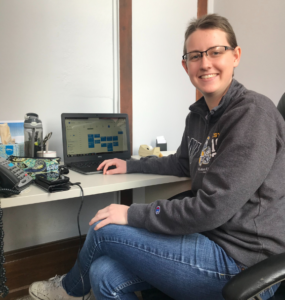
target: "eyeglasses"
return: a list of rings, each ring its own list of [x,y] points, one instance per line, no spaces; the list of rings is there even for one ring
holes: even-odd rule
[[[191,62],[196,62],[203,58],[203,53],[204,53],[211,59],[219,58],[228,50],[234,50],[234,48],[227,46],[215,46],[210,48],[205,51],[194,51],[187,53],[182,56],[183,60],[185,60]]]

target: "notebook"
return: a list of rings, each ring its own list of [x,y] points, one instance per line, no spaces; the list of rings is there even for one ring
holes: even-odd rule
[[[130,146],[130,141],[128,115],[126,114],[92,114],[70,113],[64,113],[61,115],[62,123],[63,149],[63,156],[65,165],[72,170],[85,174],[91,174],[100,173],[103,171],[97,171],[98,165],[103,161],[108,159],[117,158],[125,160],[130,159],[131,155]]]

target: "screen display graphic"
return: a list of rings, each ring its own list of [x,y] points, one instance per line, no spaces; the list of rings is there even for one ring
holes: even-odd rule
[[[69,119],[65,119],[67,155],[68,157],[79,156],[86,156],[114,152],[122,152],[127,151],[127,143],[126,120],[125,118],[86,118],[82,119],[76,118],[71,118]]]

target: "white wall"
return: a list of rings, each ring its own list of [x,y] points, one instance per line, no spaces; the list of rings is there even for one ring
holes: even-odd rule
[[[0,0],[0,38],[1,44],[0,67],[0,80],[1,84],[0,95],[1,103],[6,104],[0,111],[0,121],[11,120],[21,120],[28,111],[38,113],[43,123],[44,134],[52,130],[53,134],[50,144],[50,150],[56,150],[62,158],[61,113],[68,112],[113,112],[113,37],[112,0],[51,0],[47,1],[29,0]]]
[[[207,9],[208,14],[210,14],[214,13],[214,1],[216,0],[208,0],[208,4]]]
[[[1,104],[0,121],[15,120],[23,120],[25,113],[30,112],[38,113],[43,123],[44,134],[52,130],[53,134],[50,144],[50,150],[55,150],[62,157],[61,112],[96,112],[100,113],[116,111],[118,104],[116,85],[116,69],[113,62],[116,55],[116,17],[117,0],[50,0],[46,1],[30,0],[0,0],[0,38],[1,44],[0,67],[0,98]],[[56,202],[5,209],[3,218],[5,235],[4,248],[7,251],[66,238],[78,235],[76,220],[80,202],[79,198]],[[81,215],[82,234],[87,233],[89,219],[94,216],[98,209],[117,201],[116,193],[87,197]]]
[[[285,43],[284,33],[285,23],[284,13],[285,9],[285,0],[275,0],[271,1],[265,0],[214,0],[214,12],[219,14],[227,18],[233,27],[236,34],[238,43],[242,50],[242,54],[241,61],[235,72],[235,78],[243,84],[249,89],[254,90],[268,96],[276,105],[285,91],[285,77],[284,75],[285,61],[284,55]]]
[[[114,112],[119,103],[116,97],[116,78],[114,62],[114,50],[116,39],[114,4],[117,0],[51,0],[47,1],[27,0],[0,0],[0,38],[1,42],[0,71],[1,88],[0,93],[1,104],[6,106],[0,112],[0,120],[21,120],[26,112],[37,112],[42,120],[45,132],[53,131],[50,148],[62,155],[60,115],[63,112]],[[133,4],[133,110],[134,154],[138,149],[139,145],[145,143],[155,145],[155,136],[164,135],[168,143],[168,150],[176,149],[180,143],[189,106],[195,102],[195,90],[181,65],[181,60],[185,29],[190,20],[197,16],[197,0],[134,0]],[[17,249],[77,235],[76,216],[80,198],[57,202],[6,209],[4,213],[5,251]],[[83,234],[88,227],[84,222],[103,206],[116,201],[116,194],[106,194],[86,199],[82,214]]]
[[[193,18],[197,16],[197,0],[136,0],[132,2],[133,42],[132,46],[133,52],[133,153],[137,154],[138,149],[141,144],[149,144],[155,147],[155,138],[161,135],[165,136],[168,144],[168,150],[176,150],[180,144],[185,124],[185,119],[189,111],[188,109],[191,104],[195,102],[195,90],[190,81],[181,64],[183,51],[184,33],[189,22]]]

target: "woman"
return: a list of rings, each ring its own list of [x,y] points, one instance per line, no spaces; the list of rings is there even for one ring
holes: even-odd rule
[[[150,204],[134,204],[129,207],[113,204],[99,211],[90,222],[91,226],[79,258],[81,271],[84,279],[84,293],[79,273],[77,263],[67,275],[44,282],[38,282],[31,285],[29,294],[36,299],[72,299],[88,295],[91,287],[97,299],[137,299],[134,291],[155,287],[175,299],[223,299],[221,292],[224,285],[234,276],[246,268],[272,255],[285,251],[284,219],[285,213],[285,193],[283,184],[285,180],[285,130],[284,121],[271,101],[264,96],[248,90],[233,78],[234,68],[238,66],[241,55],[241,50],[237,43],[232,27],[225,18],[213,14],[192,21],[186,31],[182,64],[192,83],[204,96],[191,106],[181,144],[176,154],[166,157],[124,162],[116,159],[103,162],[99,167],[106,174],[140,172],[190,176],[192,180],[192,195],[170,201],[161,199]],[[261,294],[262,299],[268,299],[275,293],[276,285]],[[115,165],[117,169],[106,171],[110,165]]]

